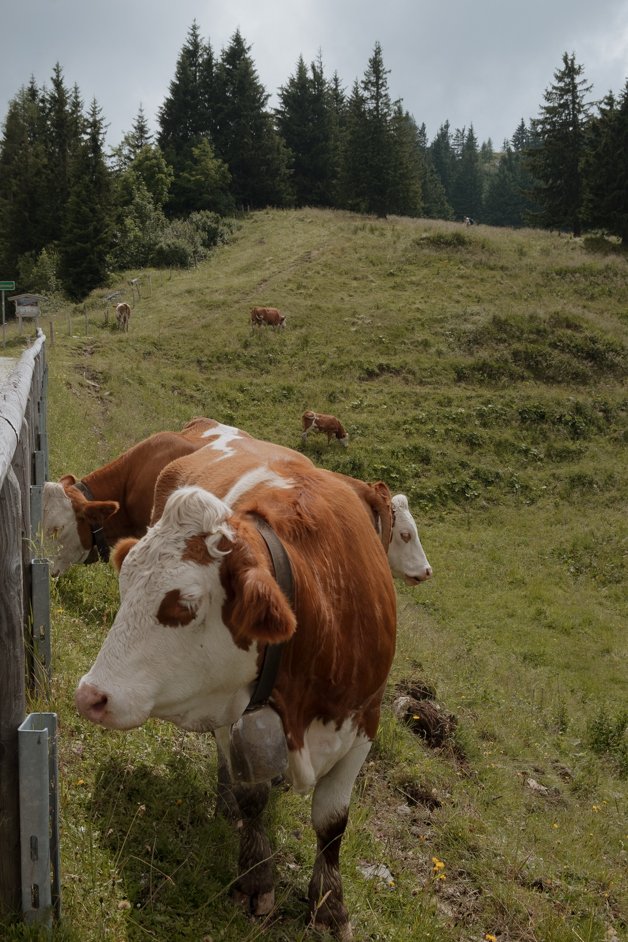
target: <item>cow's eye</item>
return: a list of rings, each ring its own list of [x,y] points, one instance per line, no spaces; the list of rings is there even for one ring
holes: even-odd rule
[[[403,542],[408,544],[411,540],[411,533],[408,531],[400,531],[400,536]]]

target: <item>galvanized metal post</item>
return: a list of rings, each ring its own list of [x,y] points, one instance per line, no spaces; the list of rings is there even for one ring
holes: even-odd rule
[[[49,562],[48,558],[34,558],[31,563],[33,645],[34,667],[34,684],[41,694],[48,695],[51,677],[51,644],[50,621],[50,595]]]
[[[57,716],[53,713],[31,713],[18,728],[20,795],[20,824],[22,891],[22,909],[26,922],[44,924],[50,928],[54,914],[59,919],[61,906],[60,889],[60,875],[57,740]]]

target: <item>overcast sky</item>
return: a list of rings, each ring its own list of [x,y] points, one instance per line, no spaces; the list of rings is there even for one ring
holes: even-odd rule
[[[61,65],[67,87],[78,85],[86,110],[95,97],[109,126],[107,142],[114,147],[131,128],[141,103],[152,130],[156,131],[156,116],[175,73],[176,61],[194,19],[217,57],[238,28],[250,48],[259,78],[275,106],[278,90],[294,72],[300,54],[308,65],[320,52],[327,77],[337,72],[346,91],[363,75],[376,42],[381,43],[392,98],[400,98],[419,124],[425,123],[430,141],[446,119],[453,129],[473,126],[479,143],[490,138],[497,150],[521,121],[536,117],[564,52],[574,53],[597,100],[610,91],[620,94],[628,77],[628,0],[0,0],[2,47],[0,58],[0,120],[5,121],[8,103],[33,75],[38,85],[48,85],[56,62]]]

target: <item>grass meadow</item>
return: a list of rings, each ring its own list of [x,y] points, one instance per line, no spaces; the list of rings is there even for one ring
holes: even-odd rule
[[[626,416],[628,257],[614,244],[531,230],[515,231],[400,218],[376,220],[335,211],[259,211],[238,222],[230,239],[193,271],[132,272],[109,287],[131,303],[130,278],[142,277],[127,335],[118,331],[101,292],[77,308],[60,308],[43,317],[48,343],[50,476],[88,473],[155,431],[178,428],[195,415],[205,415],[309,454],[317,464],[407,493],[435,574],[430,582],[414,589],[397,582],[399,640],[377,741],[358,779],[341,858],[346,900],[358,942],[616,942],[628,938],[628,700],[626,578],[627,503]],[[277,875],[277,907],[263,923],[249,920],[228,899],[238,854],[231,827],[214,815],[215,757],[212,737],[189,734],[154,720],[130,734],[104,731],[81,721],[73,706],[74,685],[92,662],[117,608],[117,580],[109,566],[98,564],[70,570],[52,585],[54,679],[50,699],[30,706],[59,713],[63,919],[52,935],[57,942],[296,942],[328,939],[309,926],[305,899],[314,853],[308,799],[277,789],[269,809]],[[443,742],[426,741],[392,709],[398,692],[422,684],[450,723]],[[302,446],[299,420],[305,407],[336,414],[351,434],[347,450],[313,437]],[[250,328],[249,311],[254,304],[277,305],[287,316],[286,330]],[[36,930],[7,926],[3,939],[36,939]],[[16,355],[23,340],[12,332],[4,352]]]

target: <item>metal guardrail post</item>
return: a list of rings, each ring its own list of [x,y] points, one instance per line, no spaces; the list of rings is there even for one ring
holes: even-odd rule
[[[20,816],[22,894],[22,908],[26,922],[44,924],[51,927],[53,916],[59,918],[61,909],[57,746],[57,715],[53,713],[31,713],[18,728],[20,798]]]
[[[48,558],[34,558],[31,563],[32,605],[32,631],[34,666],[34,678],[35,684],[42,694],[48,694],[51,676],[51,643],[50,620],[50,595],[49,562]]]
[[[30,490],[30,521],[31,527],[30,538],[33,544],[38,546],[41,535],[41,530],[43,510],[43,485],[31,485]]]

